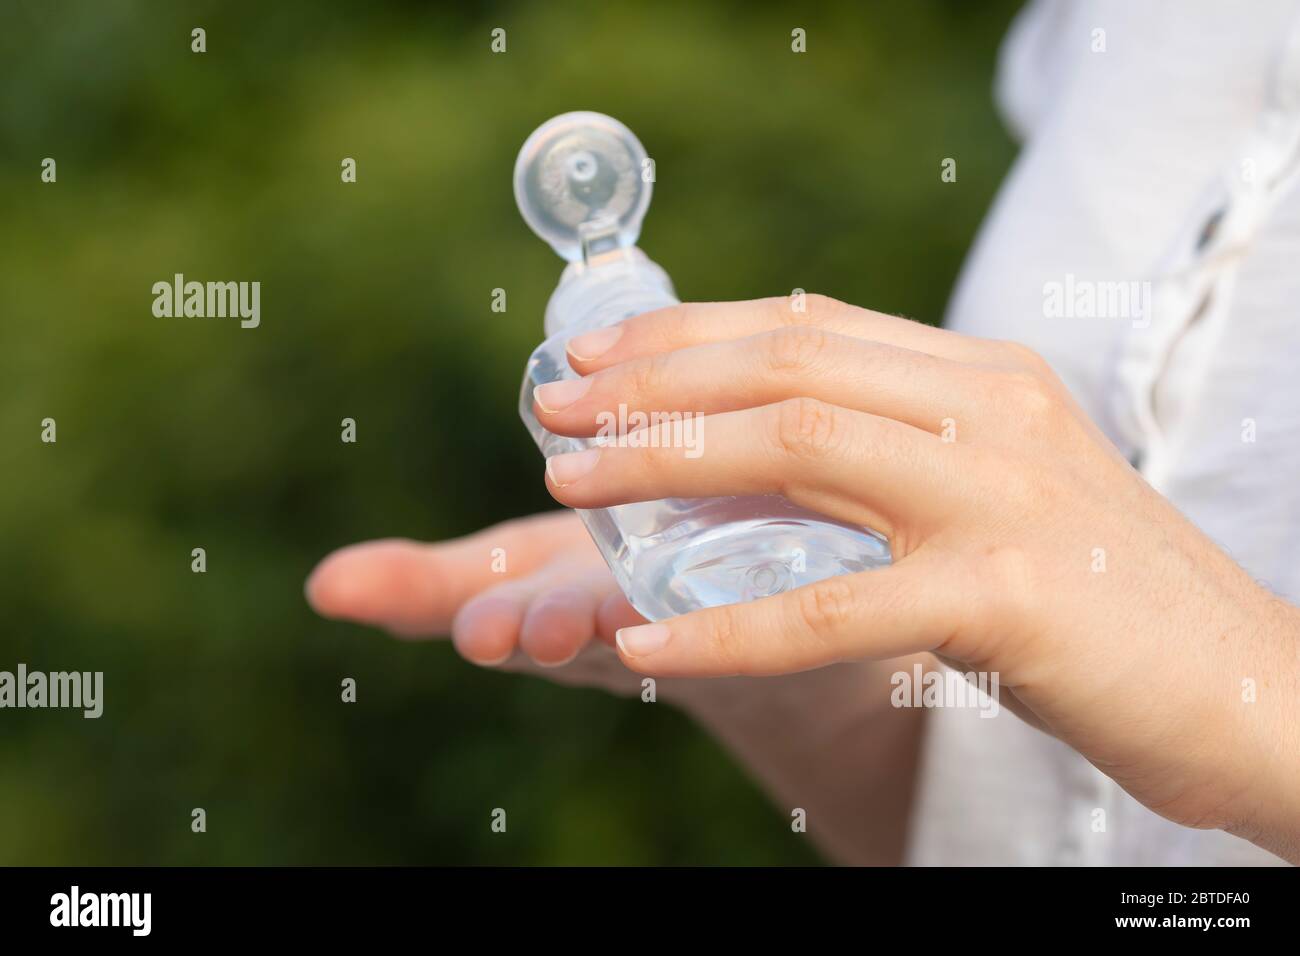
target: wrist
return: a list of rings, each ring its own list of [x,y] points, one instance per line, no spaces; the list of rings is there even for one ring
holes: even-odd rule
[[[1250,658],[1240,679],[1239,704],[1234,704],[1235,721],[1229,724],[1226,746],[1235,750],[1234,778],[1242,782],[1227,809],[1225,830],[1274,852],[1293,863],[1300,863],[1300,610],[1264,592]]]

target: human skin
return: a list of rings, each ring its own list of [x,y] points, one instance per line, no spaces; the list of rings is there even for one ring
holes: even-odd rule
[[[307,580],[307,600],[321,615],[374,625],[406,639],[426,639],[451,633],[453,646],[468,662],[538,676],[565,685],[595,687],[623,696],[640,695],[642,677],[624,666],[613,649],[616,629],[645,621],[627,603],[583,525],[572,511],[564,511],[508,521],[460,539],[430,544],[391,539],[351,545],[326,557]],[[893,864],[901,861],[925,711],[889,707],[890,675],[911,668],[912,661],[844,663],[785,676],[656,680],[656,702],[678,707],[718,738],[751,772],[783,811],[805,810],[809,834],[832,861],[857,864]],[[493,558],[505,555],[505,570]]]
[[[962,669],[998,673],[1004,702],[1022,718],[1067,742],[1151,809],[1183,825],[1229,830],[1297,863],[1300,857],[1300,613],[1259,586],[1144,482],[1085,416],[1044,361],[1022,346],[962,336],[810,295],[799,310],[790,299],[684,305],[639,316],[569,343],[570,362],[582,378],[540,387],[533,410],[550,431],[577,436],[596,434],[599,413],[615,410],[704,412],[704,454],[694,459],[671,447],[604,447],[550,459],[546,484],[561,503],[583,509],[658,498],[776,493],[833,517],[870,526],[890,538],[892,567],[833,578],[767,599],[698,612],[643,627],[615,590],[575,521],[517,538],[509,581],[488,584],[481,535],[433,547],[391,542],[354,546],[325,559],[308,583],[309,599],[323,614],[374,623],[406,635],[452,631],[457,650],[476,663],[558,664],[590,644],[572,663],[544,671],[555,679],[630,688],[601,643],[617,632],[618,657],[628,670],[661,678],[661,689],[728,743],[783,802],[808,808],[810,828],[836,859],[876,863],[897,860],[914,771],[921,711],[888,707],[887,675],[933,655]]]
[[[999,673],[1005,701],[1018,715],[1068,743],[1150,809],[1184,826],[1227,829],[1293,862],[1300,862],[1300,612],[1261,587],[1149,486],[1085,416],[1044,361],[1024,346],[968,337],[811,295],[799,310],[792,299],[684,305],[639,316],[569,342],[569,359],[581,378],[539,387],[534,397],[538,419],[553,433],[596,435],[600,413],[614,410],[703,412],[704,454],[687,458],[666,429],[659,442],[613,444],[550,458],[546,481],[557,501],[581,509],[671,497],[777,494],[826,515],[875,528],[889,539],[895,563],[887,568],[827,579],[777,596],[618,630],[617,643],[622,662],[639,673],[667,677],[787,674],[838,661],[893,658],[927,651],[966,670]]]

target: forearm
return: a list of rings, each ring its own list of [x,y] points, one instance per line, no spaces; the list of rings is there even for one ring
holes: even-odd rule
[[[828,858],[840,863],[883,865],[901,863],[918,762],[924,710],[915,708],[895,708],[890,705],[890,675],[899,670],[911,670],[913,659],[835,665],[798,675],[798,681],[751,678],[702,683],[678,703],[735,754],[788,817],[798,807],[806,812],[808,832]],[[916,658],[934,664],[927,654]]]
[[[1260,613],[1261,624],[1252,643],[1242,679],[1241,700],[1225,718],[1221,747],[1230,772],[1237,781],[1237,796],[1230,805],[1226,829],[1294,863],[1300,865],[1300,609],[1268,596]]]

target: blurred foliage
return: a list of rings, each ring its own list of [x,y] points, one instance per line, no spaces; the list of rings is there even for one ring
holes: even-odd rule
[[[731,863],[810,863],[818,858],[716,744],[675,711],[465,666],[444,642],[409,644],[314,617],[301,599],[302,580],[320,555],[351,540],[392,535],[439,539],[554,505],[541,486],[541,460],[515,414],[519,378],[562,264],[517,218],[509,181],[517,146],[542,119],[573,108],[599,109],[626,121],[656,158],[658,185],[641,243],[690,299],[746,298],[803,288],[934,321],[1012,151],[990,105],[994,52],[1016,4],[839,2],[798,14],[773,3],[501,4],[453,9],[423,3],[10,1],[0,11],[0,360],[4,465],[0,473],[0,668],[104,670],[107,713],[97,722],[68,711],[0,711],[0,863]],[[260,280],[263,324],[153,317],[151,284],[180,272],[195,280]],[[490,807],[510,810],[509,836],[489,833]],[[339,704],[342,677],[358,679],[359,703]],[[190,808],[207,808],[209,833],[190,833]],[[959,183],[940,182],[941,159],[959,158]],[[340,419],[358,420],[358,444],[339,442]],[[340,184],[342,157],[358,159],[358,183]],[[490,30],[508,29],[508,53],[490,53]],[[190,573],[190,550],[207,548],[208,573]],[[807,29],[808,53],[790,53],[792,27]],[[191,27],[206,28],[208,52],[190,53]],[[40,161],[57,159],[58,184],[40,183]],[[39,442],[43,418],[58,420],[57,445]],[[509,312],[490,312],[493,288],[507,288]]]

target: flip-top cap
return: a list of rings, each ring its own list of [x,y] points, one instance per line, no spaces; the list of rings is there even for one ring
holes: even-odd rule
[[[528,137],[519,153],[514,170],[514,193],[520,212],[531,229],[554,248],[559,255],[573,263],[584,258],[584,241],[593,247],[627,247],[635,244],[651,197],[652,183],[642,174],[646,152],[633,133],[620,122],[604,114],[584,111],[561,114],[545,122]]]

